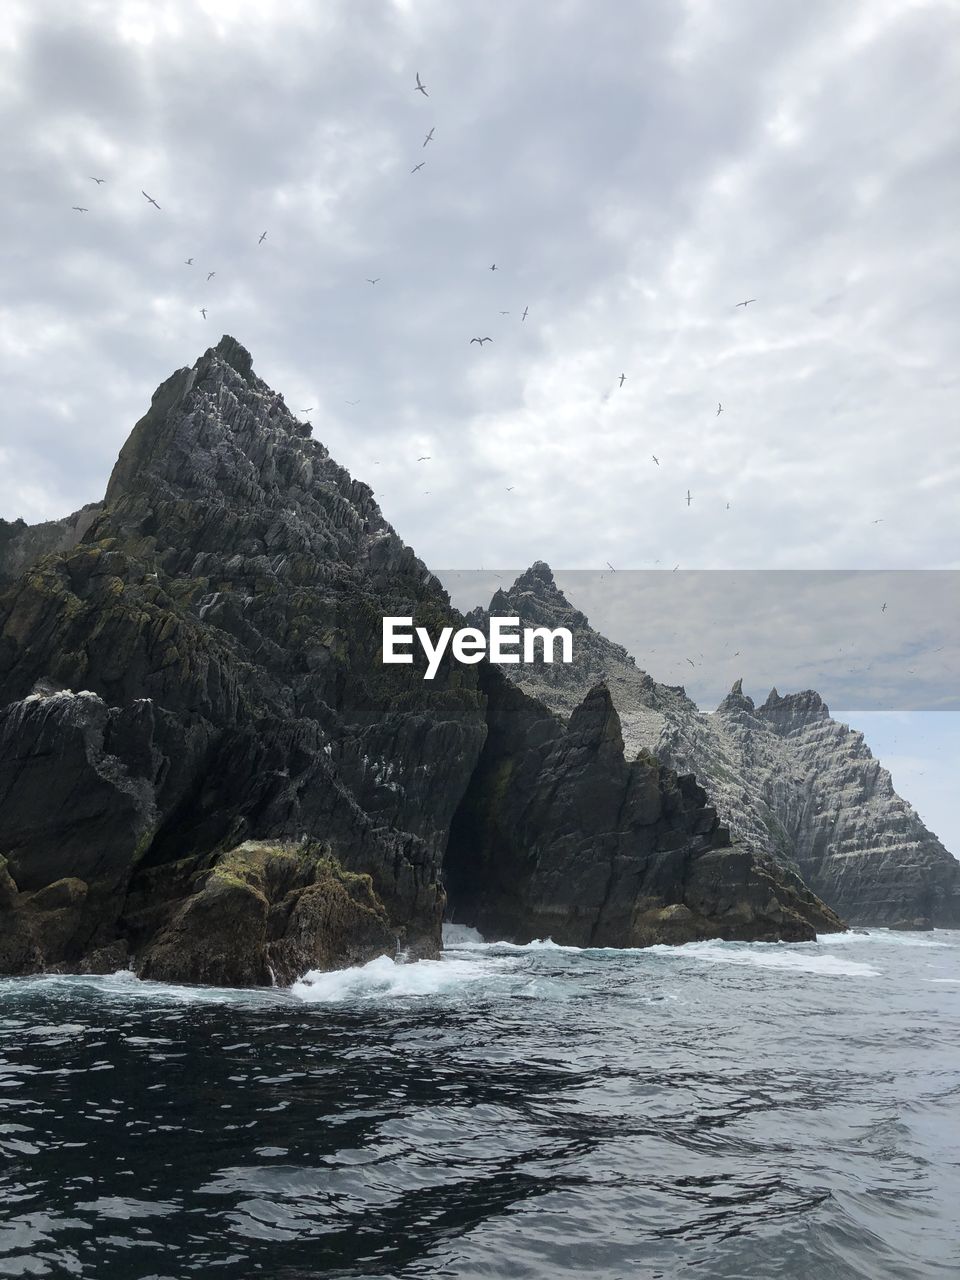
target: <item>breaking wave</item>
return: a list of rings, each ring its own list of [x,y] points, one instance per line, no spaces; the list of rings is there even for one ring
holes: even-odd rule
[[[447,959],[397,963],[389,957],[379,957],[363,965],[335,971],[310,971],[292,985],[291,992],[297,998],[308,1003],[333,1003],[401,997],[430,997],[440,995],[483,980],[489,973],[489,966],[472,961]]]
[[[445,922],[442,927],[442,940],[444,948],[460,948],[484,944],[485,940],[477,929],[469,926]]]

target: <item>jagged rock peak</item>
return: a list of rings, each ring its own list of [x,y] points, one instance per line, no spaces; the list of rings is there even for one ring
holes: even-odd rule
[[[784,729],[829,718],[829,709],[819,693],[813,690],[806,690],[781,696],[775,687],[756,713],[776,727]]]
[[[623,739],[620,719],[612,700],[607,684],[600,680],[588,692],[579,706],[575,708],[570,718],[568,729],[571,736],[578,737],[582,742],[596,745],[609,744],[619,753],[623,753]]]
[[[720,703],[717,709],[717,713],[744,711],[750,713],[755,712],[755,705],[753,699],[743,693],[742,686],[742,678],[738,678],[734,683],[730,691]]]
[[[246,380],[250,380],[252,373],[252,358],[248,350],[231,335],[224,334],[215,347],[208,350],[206,356],[216,355],[225,361],[242,377]]]
[[[515,580],[512,586],[505,590],[501,588],[496,591],[491,601],[488,612],[493,615],[518,612],[528,621],[557,624],[561,624],[575,630],[585,630],[590,626],[587,617],[572,605],[556,582],[550,567],[544,560],[537,560]]]
[[[550,566],[544,561],[538,560],[516,578],[512,586],[506,589],[500,588],[494,595],[504,602],[514,601],[520,596],[527,596],[565,611],[576,612],[557,585]]]
[[[227,333],[189,368],[180,368],[160,384],[152,396],[148,411],[136,424],[122,448],[107,487],[105,502],[110,507],[135,486],[148,468],[168,475],[171,467],[182,466],[183,455],[198,450],[209,455],[200,470],[216,475],[219,469],[217,454],[226,439],[245,436],[257,451],[270,453],[277,443],[268,444],[266,436],[280,434],[289,441],[306,441],[311,433],[308,425],[300,423],[286,407],[283,397],[253,373],[251,352]]]
[[[542,560],[537,560],[522,574],[518,577],[514,584],[514,588],[524,589],[541,585],[556,588],[555,580],[549,564]]]

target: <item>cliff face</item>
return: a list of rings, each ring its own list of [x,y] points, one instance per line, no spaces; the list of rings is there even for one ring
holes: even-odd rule
[[[487,669],[489,735],[466,796],[453,822],[445,875],[456,920],[476,925],[484,934],[523,942],[546,936],[566,945],[636,947],[712,936],[732,940],[802,940],[843,927],[837,917],[811,894],[796,876],[755,856],[746,846],[735,846],[692,775],[679,776],[647,753],[626,760],[619,718],[605,684],[595,685],[575,709],[565,727],[541,705]]]
[[[591,739],[594,764],[585,774],[582,755],[561,748],[563,724],[510,686],[498,670],[444,661],[434,681],[423,681],[424,664],[383,666],[380,653],[382,615],[409,615],[432,631],[462,622],[435,580],[383,519],[370,489],[352,479],[253,372],[248,352],[226,337],[195,364],[166,380],[122,449],[103,503],[39,532],[5,524],[0,580],[0,972],[115,968],[131,959],[144,976],[225,983],[285,982],[306,968],[349,963],[403,947],[414,955],[434,955],[440,944],[445,854],[459,876],[474,848],[487,852],[506,812],[524,812],[511,846],[523,866],[561,831],[583,870],[609,853],[595,844],[590,805],[597,775],[609,769],[622,803],[636,784],[620,753]],[[686,879],[723,837],[699,796],[689,793],[681,837],[670,835],[678,879],[649,892],[655,906],[682,902]],[[526,756],[553,740],[549,785],[573,798],[561,819],[529,769],[491,799],[486,779],[504,768],[496,742]],[[768,937],[783,897],[785,933],[812,935],[823,919],[783,878],[769,887],[757,928]],[[749,852],[723,881],[730,902],[746,897],[740,928],[749,932],[755,869]],[[541,882],[530,880],[514,932],[551,917],[535,911]],[[635,843],[626,824],[618,858],[649,860],[649,841]],[[716,931],[705,909],[687,921],[688,937]],[[559,878],[552,893],[575,902],[576,885]]]
[[[738,683],[712,716],[716,732],[776,822],[771,829],[786,845],[788,856],[810,887],[854,923],[920,928],[960,926],[960,864],[925,826],[916,811],[895,792],[889,772],[874,758],[862,734],[832,719],[822,699],[811,690],[781,697],[774,689],[759,708],[743,695]]]
[[[574,664],[507,669],[523,689],[565,716],[597,679],[605,678],[621,720],[628,758],[642,749],[650,749],[663,764],[695,775],[735,838],[800,874],[806,885],[850,923],[908,927],[960,927],[960,865],[894,790],[889,773],[874,759],[861,734],[833,720],[819,695],[811,690],[782,697],[774,690],[760,708],[736,684],[714,713],[704,715],[680,687],[661,684],[639,669],[627,651],[597,633],[556,586],[548,566],[538,562],[508,590],[495,593],[489,612],[521,616],[532,624],[569,626],[574,633]]]

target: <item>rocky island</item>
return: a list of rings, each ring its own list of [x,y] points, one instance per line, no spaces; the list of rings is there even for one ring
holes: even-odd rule
[[[586,693],[600,678],[606,683],[620,718],[628,758],[647,751],[670,768],[695,775],[734,837],[774,861],[797,872],[809,888],[851,924],[917,929],[960,927],[960,864],[894,789],[890,774],[873,756],[862,734],[834,720],[820,695],[809,690],[781,696],[775,688],[759,707],[743,691],[740,679],[712,714],[703,713],[681,687],[662,684],[638,667],[633,657],[622,647],[599,633],[559,588],[548,565],[541,560],[520,576],[510,589],[497,591],[489,606],[490,615],[519,617],[524,625],[565,626],[573,633],[575,661],[569,666],[543,665],[503,669],[525,690],[569,721]]]
[[[422,663],[385,667],[380,654],[382,616],[408,615],[432,634],[463,621],[437,581],[384,520],[370,488],[351,477],[253,370],[249,353],[226,336],[195,363],[163,382],[121,451],[102,502],[43,526],[0,521],[0,972],[111,971],[130,965],[143,977],[232,985],[288,983],[305,970],[336,967],[403,950],[413,957],[437,954],[448,891],[462,920],[516,941],[551,934],[557,941],[632,946],[705,937],[799,940],[844,926],[795,874],[749,842],[734,842],[699,783],[649,754],[625,753],[620,720],[607,683],[593,681],[567,719],[512,684],[497,667],[444,661],[426,683]]]

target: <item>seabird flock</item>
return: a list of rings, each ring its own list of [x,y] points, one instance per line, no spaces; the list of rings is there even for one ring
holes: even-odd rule
[[[417,71],[413,91],[429,98],[429,93]],[[482,349],[484,344],[494,340],[489,336],[474,336],[469,341],[470,345],[477,344]],[[436,126],[432,126],[425,137],[421,147],[425,147],[433,140]],[[739,301],[735,306],[744,308],[757,301],[756,297]],[[427,161],[421,161],[412,168],[411,174],[417,174],[425,165]],[[619,388],[622,389],[627,378],[626,372],[621,372],[618,381]],[[526,321],[530,309],[526,304],[520,317],[521,323]],[[687,489],[686,498],[686,506],[690,507],[692,500],[692,494]],[[722,403],[718,402],[715,416],[719,416],[723,411]],[[495,272],[499,270],[498,264],[495,262],[490,265],[489,270]],[[656,455],[651,455],[654,463],[659,468],[661,463]],[[506,317],[511,313],[507,310],[500,310],[499,314]],[[377,283],[379,276],[376,280],[368,279],[368,283],[373,284]],[[512,492],[515,486],[509,486],[505,492]],[[725,510],[730,510],[730,503],[727,501]],[[418,461],[429,460],[421,457]]]
[[[161,206],[155,198],[142,189],[140,193],[146,201],[158,211],[162,211]],[[89,180],[95,183],[98,187],[105,184],[107,180],[103,177],[89,176]],[[183,260],[184,265],[192,268],[195,260],[192,255]],[[206,275],[206,282],[208,283],[217,275],[216,270],[210,270]],[[207,319],[208,310],[205,306],[198,309],[203,321]],[[71,209],[83,213],[89,212],[88,207],[75,205]],[[261,246],[267,237],[267,230],[263,230],[257,242]]]
[[[417,71],[413,91],[427,98],[431,95]],[[475,336],[469,339],[470,345],[477,344],[482,351],[484,343],[492,343],[493,339],[489,336]],[[152,195],[141,189],[141,195],[156,211],[162,211],[162,207]],[[436,129],[433,125],[423,138],[422,149],[434,139]],[[106,183],[106,177],[87,175],[98,188]],[[756,302],[757,298],[747,298],[734,305],[745,308]],[[427,160],[422,160],[413,167],[410,173],[415,174],[424,168]],[[618,379],[618,386],[621,390],[627,380],[626,372],[621,372]],[[257,246],[262,246],[269,233],[264,229],[257,240]],[[71,206],[74,211],[81,213],[89,213],[89,207],[78,205]],[[366,277],[367,284],[374,286],[380,282],[381,277]],[[520,318],[521,323],[525,322],[529,313],[529,307],[525,305]],[[208,310],[205,306],[198,309],[203,321],[207,319]],[[206,273],[207,284],[217,275],[214,269]],[[184,265],[190,267],[194,266],[194,256],[184,259]],[[691,507],[692,494],[687,489],[686,506]],[[716,417],[723,413],[723,404],[717,402]],[[651,455],[654,464],[659,468],[661,464],[657,455]],[[496,272],[500,269],[495,261],[489,268],[490,272]],[[501,309],[500,316],[508,316],[511,312]],[[349,405],[355,405],[360,401],[345,401]],[[430,460],[426,454],[417,461]],[[514,485],[505,491],[510,492]],[[726,510],[731,506],[727,502]]]

